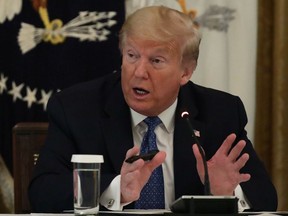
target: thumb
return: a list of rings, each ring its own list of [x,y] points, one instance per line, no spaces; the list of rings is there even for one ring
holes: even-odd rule
[[[198,144],[193,144],[192,148],[193,150],[193,152],[197,162],[197,164],[200,162],[202,162],[202,159],[201,154],[197,145]]]
[[[196,164],[198,173],[201,180],[203,183],[204,177],[204,166],[201,154],[197,145],[198,144],[194,144],[192,147],[194,155],[196,159]]]

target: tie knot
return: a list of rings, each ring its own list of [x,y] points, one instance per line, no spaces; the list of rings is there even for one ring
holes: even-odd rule
[[[156,126],[160,124],[161,122],[160,118],[158,116],[154,116],[152,117],[148,117],[145,119],[144,120],[144,121],[147,125],[148,126],[148,130],[155,131],[153,130],[157,127]]]

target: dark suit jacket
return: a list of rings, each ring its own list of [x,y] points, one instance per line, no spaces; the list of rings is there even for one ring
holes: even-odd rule
[[[73,208],[72,172],[71,155],[76,153],[81,154],[101,154],[105,157],[101,169],[101,193],[108,186],[113,178],[119,174],[127,150],[133,147],[130,110],[124,99],[120,82],[121,76],[119,71],[100,79],[79,85],[63,91],[50,98],[48,105],[48,110],[50,122],[47,140],[41,152],[32,181],[29,188],[29,195],[34,211],[39,212],[56,212]],[[237,140],[244,139],[247,143],[245,150],[251,157],[242,171],[252,174],[251,180],[241,184],[243,190],[254,210],[277,210],[277,197],[276,192],[262,164],[256,154],[247,136],[244,128],[247,122],[246,114],[242,102],[238,97],[222,92],[202,87],[190,82],[181,88],[179,95],[175,118],[174,145],[174,162],[175,196],[177,198],[182,195],[203,195],[203,186],[200,180],[196,169],[195,158],[192,151],[193,140],[186,123],[180,116],[182,110],[186,109],[190,114],[190,120],[196,130],[200,131],[200,141],[205,151],[207,160],[212,157],[229,133],[236,133]]]

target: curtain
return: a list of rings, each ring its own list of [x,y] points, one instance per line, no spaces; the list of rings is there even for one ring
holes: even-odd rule
[[[258,0],[258,50],[257,61],[256,84],[256,108],[255,131],[255,147],[260,157],[264,162],[266,166],[278,193],[279,204],[278,205],[278,210],[288,210],[288,198],[287,196],[288,186],[288,98],[288,30],[287,26],[288,20],[288,0]]]

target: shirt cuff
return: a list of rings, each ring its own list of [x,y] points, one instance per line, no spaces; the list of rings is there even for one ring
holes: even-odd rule
[[[115,177],[107,188],[102,194],[100,198],[100,204],[105,207],[109,210],[120,211],[122,211],[124,206],[128,205],[131,202],[127,203],[121,203],[121,189],[120,191],[121,176],[119,175]]]
[[[235,195],[238,199],[238,212],[242,212],[247,209],[251,209],[251,207],[249,203],[249,202],[245,196],[245,195],[240,185],[237,185],[237,186],[234,192],[235,192]]]

